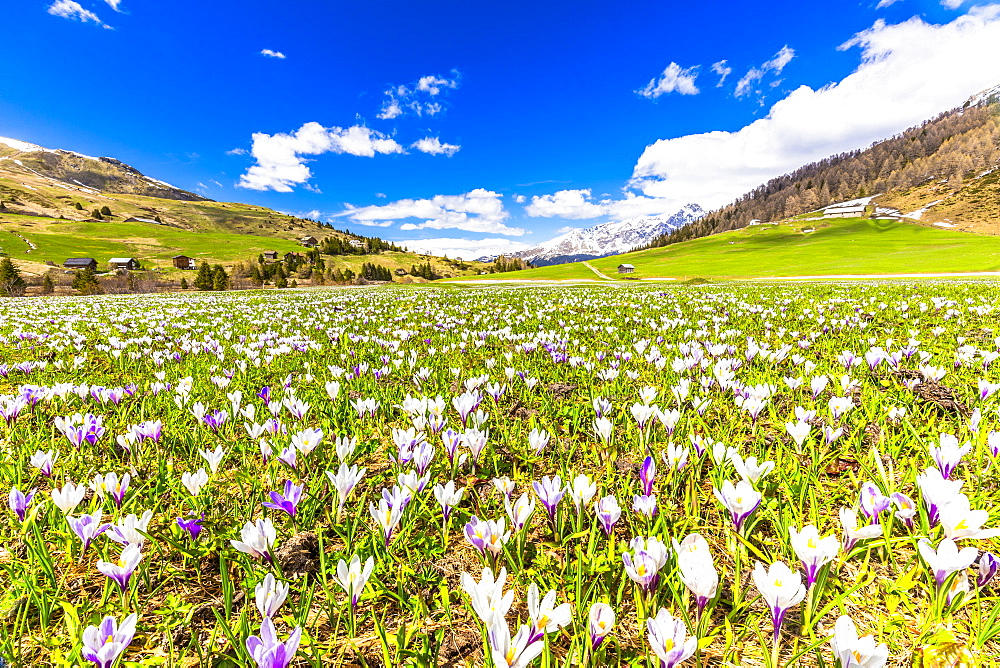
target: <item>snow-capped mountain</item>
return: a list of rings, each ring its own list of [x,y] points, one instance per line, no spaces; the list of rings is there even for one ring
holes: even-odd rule
[[[538,266],[542,266],[590,259],[623,253],[652,241],[655,237],[673,231],[698,219],[705,213],[698,204],[688,204],[675,214],[650,217],[635,217],[616,222],[610,222],[583,229],[575,229],[530,249],[512,254]]]

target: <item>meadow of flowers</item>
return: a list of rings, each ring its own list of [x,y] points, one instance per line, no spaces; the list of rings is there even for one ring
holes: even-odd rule
[[[6,300],[0,312],[0,486],[9,503],[0,520],[0,660],[14,666],[563,666],[947,666],[1000,664],[1000,610],[997,599],[1000,420],[999,288],[992,283],[688,287],[374,288],[270,294],[246,293]]]

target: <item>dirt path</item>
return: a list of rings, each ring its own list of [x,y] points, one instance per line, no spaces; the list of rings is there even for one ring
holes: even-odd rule
[[[612,278],[603,273],[593,266],[588,262],[585,261],[581,263],[599,277],[606,280],[613,280]]]

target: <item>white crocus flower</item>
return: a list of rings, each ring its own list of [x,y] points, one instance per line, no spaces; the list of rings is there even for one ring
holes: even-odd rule
[[[888,662],[888,646],[884,643],[876,645],[874,636],[858,637],[857,629],[852,619],[845,615],[837,619],[834,630],[834,634],[830,639],[832,651],[841,668],[881,668]]]
[[[55,504],[64,514],[68,515],[78,506],[85,496],[87,489],[84,485],[76,485],[72,481],[68,481],[62,489],[54,488],[51,493],[52,499]]]
[[[225,456],[225,451],[220,444],[214,451],[203,450],[199,450],[199,454],[206,460],[212,473],[215,474],[222,460]]]
[[[182,474],[181,481],[184,486],[192,496],[198,496],[201,490],[208,481],[208,475],[203,467],[194,473],[186,472]]]

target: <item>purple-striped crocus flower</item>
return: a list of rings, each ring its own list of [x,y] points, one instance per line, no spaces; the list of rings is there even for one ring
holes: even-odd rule
[[[615,624],[615,612],[608,603],[598,602],[591,605],[588,616],[591,645],[592,650],[595,650],[602,644],[606,637],[612,630]]]
[[[261,623],[260,636],[250,636],[246,641],[246,648],[259,668],[287,668],[291,662],[298,648],[302,631],[301,627],[296,627],[289,636],[288,640],[282,643],[278,640],[275,628],[270,618],[266,616]]]
[[[373,570],[374,564],[373,558],[369,556],[363,566],[358,556],[353,555],[349,564],[342,559],[338,561],[337,572],[335,578],[350,598],[351,608],[357,608],[360,597]]]
[[[70,527],[77,536],[83,542],[82,552],[85,552],[96,537],[100,535],[110,528],[110,524],[101,524],[102,511],[98,508],[93,514],[89,515],[85,514],[78,517],[67,517],[67,521]]]
[[[216,433],[225,423],[228,419],[228,413],[223,410],[213,410],[202,417],[203,422]]]
[[[802,601],[806,594],[806,588],[801,581],[801,574],[788,568],[782,561],[777,561],[767,569],[758,561],[752,574],[754,582],[762,597],[772,611],[773,635],[776,642],[779,637],[784,618],[788,610]]]
[[[742,480],[735,484],[727,480],[723,482],[721,489],[715,488],[714,493],[719,502],[729,510],[732,520],[737,531],[740,531],[745,521],[756,509],[761,504],[762,496],[747,482]]]
[[[98,561],[96,565],[98,570],[116,583],[122,593],[127,592],[129,581],[142,558],[140,544],[130,543],[123,549],[118,562]]]
[[[137,619],[137,614],[133,613],[122,621],[120,627],[115,618],[110,616],[105,617],[99,625],[87,627],[83,634],[82,658],[95,664],[97,668],[110,668],[129,645],[134,635]]]
[[[609,495],[599,500],[595,505],[595,511],[598,520],[607,537],[610,536],[614,525],[621,516],[621,509],[615,495]]]
[[[860,501],[860,509],[872,524],[880,524],[880,514],[891,507],[892,503],[891,497],[885,496],[877,486],[871,482],[866,482],[861,486]]]
[[[58,453],[52,450],[44,451],[38,450],[31,457],[29,461],[30,465],[38,469],[41,474],[47,477],[51,478],[55,461],[58,457]]]
[[[532,483],[533,488],[542,503],[545,507],[548,513],[550,521],[555,522],[555,518],[558,505],[566,493],[559,475],[553,475],[550,479],[547,475],[540,480]]]
[[[26,495],[16,488],[11,488],[9,495],[9,507],[17,517],[19,522],[24,522],[28,507],[34,498],[36,493],[34,489]]]
[[[653,492],[653,486],[656,473],[656,467],[655,458],[651,456],[647,456],[644,460],[639,470],[639,477],[643,492],[643,496],[650,496]]]
[[[291,480],[286,480],[284,484],[283,493],[272,491],[269,494],[271,501],[262,503],[263,507],[286,512],[289,516],[294,517],[297,511],[297,507],[301,499],[304,486],[295,485]]]
[[[993,580],[997,573],[1000,566],[1000,560],[997,556],[990,552],[985,552],[980,555],[977,566],[978,571],[976,584],[978,588],[983,588]]]

